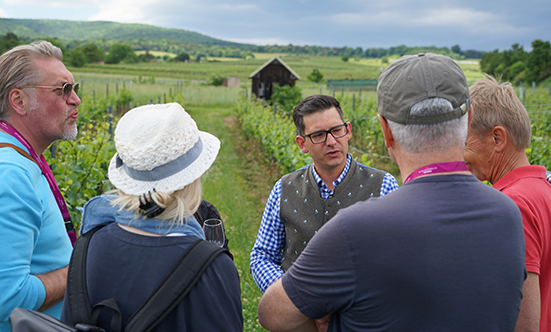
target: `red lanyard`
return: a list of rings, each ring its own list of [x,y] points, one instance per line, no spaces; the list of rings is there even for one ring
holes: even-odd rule
[[[444,173],[460,171],[469,171],[464,161],[456,161],[458,162],[437,163],[428,165],[420,168],[411,173],[403,183],[405,184],[420,176],[431,174]]]
[[[43,155],[38,156],[32,147],[20,133],[14,128],[0,119],[0,128],[2,129],[14,137],[26,147],[46,178],[62,214],[67,232],[72,244],[76,241],[76,233],[74,229],[68,209],[50,168]]]

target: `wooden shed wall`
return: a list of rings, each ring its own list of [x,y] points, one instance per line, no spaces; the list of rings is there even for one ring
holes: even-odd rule
[[[271,97],[273,90],[273,84],[277,84],[281,86],[288,84],[292,87],[294,86],[296,80],[291,72],[281,64],[272,63],[267,66],[254,76],[252,82],[252,91],[258,98],[262,98],[267,100]],[[262,92],[262,87],[265,89]]]

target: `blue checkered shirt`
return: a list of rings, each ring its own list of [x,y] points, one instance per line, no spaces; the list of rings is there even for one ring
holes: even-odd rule
[[[281,178],[274,186],[268,198],[258,234],[250,256],[250,269],[254,280],[259,289],[263,292],[274,282],[282,276],[283,272],[281,266],[283,255],[283,251],[285,244],[285,227],[280,217]],[[395,178],[390,173],[386,173],[383,179],[379,196],[383,196],[399,188]],[[328,199],[334,192],[329,190],[326,184],[312,167],[314,177],[320,189],[322,199]],[[349,153],[347,158],[347,162],[345,167],[338,179],[333,182],[334,187],[337,187],[345,177],[349,169],[352,159]],[[369,167],[359,164],[363,167],[369,168]]]

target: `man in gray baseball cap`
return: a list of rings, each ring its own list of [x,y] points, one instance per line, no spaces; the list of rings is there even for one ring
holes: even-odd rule
[[[315,235],[303,253],[283,277],[267,289],[259,305],[260,324],[272,331],[317,331],[316,322],[329,319],[330,331],[514,331],[518,315],[523,281],[525,277],[523,228],[519,211],[512,200],[476,179],[468,170],[462,157],[471,114],[468,84],[460,67],[449,57],[433,54],[406,55],[391,64],[380,76],[377,92],[380,123],[389,154],[399,167],[404,185],[391,194],[359,203],[342,210]]]

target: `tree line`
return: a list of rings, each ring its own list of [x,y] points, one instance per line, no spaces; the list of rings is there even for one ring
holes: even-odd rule
[[[185,62],[193,60],[198,61],[207,57],[221,57],[254,58],[253,52],[264,53],[284,53],[298,55],[327,56],[340,56],[344,59],[353,58],[385,58],[427,52],[442,54],[449,56],[455,59],[474,58],[481,58],[480,65],[482,72],[496,76],[516,84],[520,82],[533,82],[540,83],[546,81],[551,82],[551,45],[548,41],[536,40],[532,41],[532,51],[528,52],[518,44],[514,44],[510,50],[483,52],[472,50],[462,51],[459,45],[455,45],[450,48],[444,47],[409,47],[402,45],[386,49],[380,48],[368,48],[368,49],[345,47],[296,46],[291,44],[284,46],[274,45],[270,46],[244,45],[240,47],[232,46],[192,44],[173,41],[164,39],[155,41],[149,40],[135,40],[127,42],[108,40],[80,41],[72,41],[64,44],[60,40],[49,38],[44,38],[62,49],[68,63],[76,67],[81,67],[88,63],[99,63],[103,62],[109,64],[147,62],[160,60]],[[0,41],[0,54],[17,45],[27,43],[31,41],[24,38],[20,39],[13,33],[7,33]],[[151,53],[153,51],[161,51],[176,54],[176,57],[159,59]],[[138,56],[135,51],[146,51]]]
[[[455,59],[474,58],[481,58],[484,52],[473,50],[462,51],[459,45],[455,45],[450,48],[430,46],[426,47],[410,47],[403,45],[387,48],[368,48],[364,50],[360,47],[353,48],[347,46],[338,48],[334,47],[308,46],[299,46],[290,44],[285,46],[274,45],[268,46],[255,46],[253,51],[261,53],[286,53],[300,55],[329,56],[334,56],[352,58],[380,58],[398,56],[402,56],[407,54],[428,53],[435,53],[447,55]]]
[[[368,48],[364,50],[360,47],[334,47],[287,45],[256,45],[242,44],[238,46],[232,45],[220,45],[189,43],[180,42],[167,39],[159,39],[155,40],[147,39],[141,39],[139,40],[118,41],[112,40],[100,40],[86,41],[86,43],[91,43],[97,45],[107,51],[113,44],[118,43],[129,44],[135,51],[158,51],[176,54],[183,53],[189,54],[193,58],[211,57],[250,58],[254,58],[254,53],[285,53],[295,55],[328,56],[333,56],[351,58],[379,58],[401,56],[406,54],[429,53],[427,52],[442,54],[449,56],[455,59],[475,58],[478,59],[482,58],[484,52],[475,50],[462,50],[459,45],[455,45],[450,48],[430,46],[426,47],[410,47],[403,45],[387,48]],[[83,41],[71,41],[66,45],[70,49],[82,46]]]
[[[148,52],[138,55],[136,54],[136,50],[130,45],[123,43],[113,43],[109,45],[107,49],[95,43],[83,43],[66,45],[62,44],[59,40],[51,38],[43,38],[61,49],[64,55],[64,61],[72,66],[81,67],[88,63],[105,63],[109,64],[128,63],[149,62],[157,58]],[[15,46],[33,41],[26,38],[19,39],[14,33],[7,33],[0,41],[0,54],[4,53]],[[169,59],[162,59],[173,61],[187,61],[191,59],[190,55],[184,52],[180,52],[176,57]]]
[[[248,59],[254,57],[254,53],[285,53],[293,55],[334,56],[345,58],[385,58],[425,52],[437,53],[447,55],[455,59],[474,58],[481,58],[484,53],[476,50],[462,51],[459,45],[455,45],[450,48],[444,47],[410,47],[403,45],[387,48],[368,48],[364,50],[360,47],[334,47],[286,45],[251,45],[247,44],[233,45],[221,45],[189,43],[166,39],[158,39],[108,40],[104,39],[63,41],[56,39],[46,39],[52,41],[56,41],[59,47],[63,43],[64,53],[69,57],[75,66],[80,66],[87,62],[105,61],[107,63],[150,61],[156,59],[150,52],[157,51],[176,54],[181,56],[173,61],[198,60],[208,57],[224,57]],[[8,33],[0,43],[13,47],[19,43],[29,42],[28,38],[22,38],[21,42],[13,33]],[[146,51],[141,56],[133,55],[128,46],[135,51]],[[113,46],[116,46],[112,53]]]
[[[532,52],[526,52],[523,47],[517,44],[513,44],[511,49],[501,51],[495,50],[491,52],[484,54],[480,62],[481,71],[496,77],[500,77],[505,81],[509,81],[516,84],[523,82],[531,83],[532,82],[540,83],[546,81],[551,83],[551,45],[549,41],[535,40],[532,43]]]

